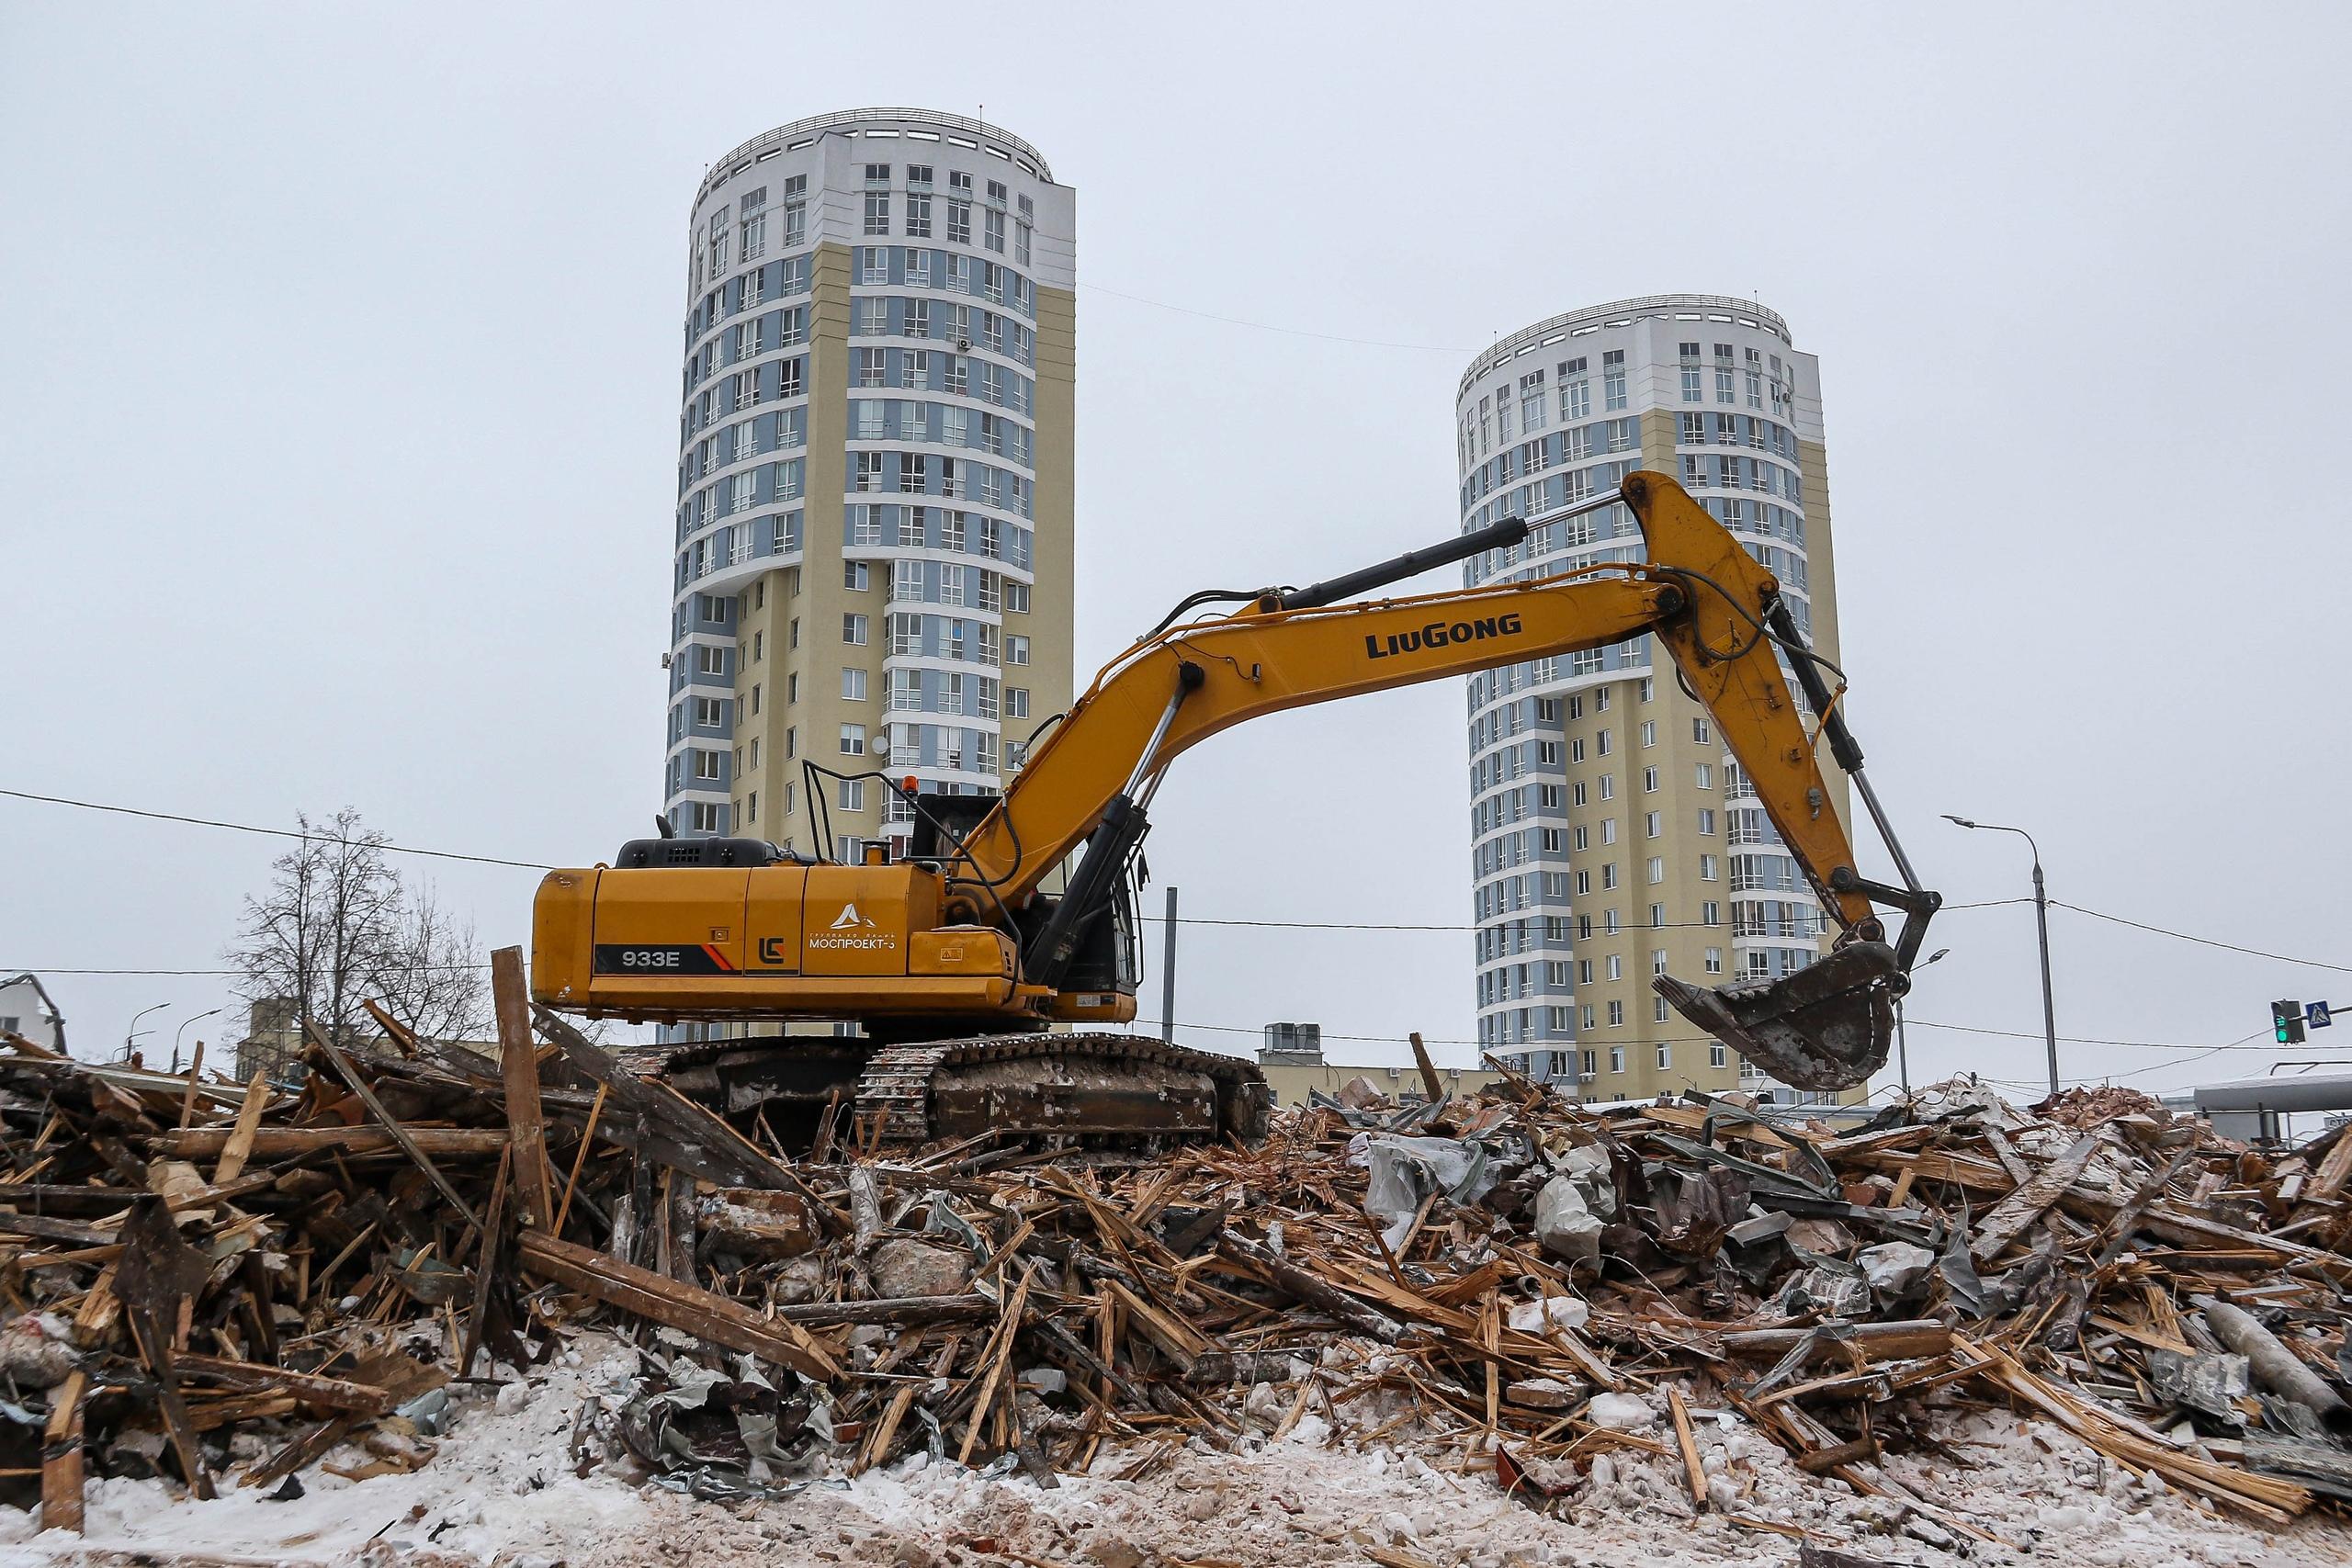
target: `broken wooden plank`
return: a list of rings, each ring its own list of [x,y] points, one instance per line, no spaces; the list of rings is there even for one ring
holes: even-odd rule
[[[1852,1345],[1871,1359],[1904,1359],[1942,1355],[1951,1347],[1951,1326],[1933,1318],[1852,1324],[1837,1338],[1823,1335],[1819,1348],[1826,1350],[1833,1344]],[[1788,1354],[1817,1331],[1809,1327],[1788,1327],[1723,1333],[1721,1342],[1725,1354],[1750,1359],[1777,1358]]]
[[[1437,1103],[1446,1100],[1438,1073],[1419,1032],[1410,1032],[1408,1038],[1428,1101]]]
[[[996,1314],[997,1302],[983,1294],[906,1297],[790,1304],[773,1308],[774,1318],[809,1326],[882,1325],[905,1327],[981,1319]]]
[[[545,1122],[523,956],[518,947],[493,950],[492,959],[493,999],[497,1014],[501,1068],[510,1134],[513,1142],[512,1172],[519,1223],[526,1230],[549,1227],[553,1214],[551,1175],[546,1155]]]
[[[83,1532],[85,1514],[84,1394],[88,1383],[86,1372],[75,1369],[51,1395],[51,1406],[43,1434],[41,1473],[41,1523],[43,1529],[57,1529],[78,1534]]]
[[[326,1421],[301,1437],[288,1442],[261,1466],[248,1472],[240,1483],[243,1488],[272,1484],[316,1461],[341,1443],[355,1430],[357,1424],[351,1416],[340,1415]]]
[[[235,1122],[223,1145],[213,1178],[213,1186],[221,1188],[238,1178],[250,1159],[260,1122],[271,1094],[264,1073],[255,1072],[248,1086]]]
[[[322,1408],[364,1416],[389,1415],[397,1403],[389,1393],[374,1386],[252,1362],[237,1361],[220,1357],[182,1353],[174,1358],[175,1367],[180,1377],[244,1393],[288,1394]]]
[[[1996,1256],[2029,1225],[2041,1215],[2079,1177],[2100,1144],[2096,1134],[2082,1137],[2060,1157],[2028,1179],[1982,1218],[1969,1249],[1973,1259],[1981,1265]]]
[[[744,1187],[783,1191],[793,1189],[788,1171],[722,1120],[663,1084],[637,1077],[553,1010],[540,1006],[530,1014],[569,1063],[593,1080],[608,1088],[620,1106],[669,1134],[662,1145],[647,1149],[662,1162],[722,1187]]]
[[[398,1120],[383,1105],[350,1058],[326,1036],[314,1020],[304,1019],[302,1027],[307,1037],[325,1056],[370,1112],[458,1213],[478,1229],[481,1223],[479,1215]]]
[[[800,1325],[786,1319],[766,1320],[729,1298],[616,1260],[592,1249],[560,1241],[541,1232],[526,1232],[518,1242],[519,1262],[548,1278],[618,1307],[727,1348],[756,1355],[818,1381],[828,1382],[841,1375],[838,1364]]]
[[[288,1128],[263,1127],[254,1136],[247,1160],[273,1161],[334,1153],[349,1156],[401,1152],[401,1145],[385,1127],[362,1125]],[[509,1135],[504,1129],[416,1126],[406,1129],[411,1143],[437,1160],[494,1159],[508,1146]],[[148,1146],[161,1157],[199,1160],[220,1158],[233,1133],[232,1129],[198,1128],[164,1134],[148,1140]]]
[[[1699,1453],[1690,1415],[1679,1390],[1670,1385],[1667,1389],[1670,1414],[1677,1436],[1678,1444],[1685,1465],[1687,1484],[1694,1505],[1700,1513],[1705,1513],[1708,1507],[1707,1479]]]
[[[74,1222],[0,1210],[0,1233],[29,1236],[47,1241],[65,1242],[80,1247],[96,1247],[117,1243],[119,1238],[114,1232]]]
[[[1256,1269],[1269,1280],[1304,1303],[1382,1342],[1394,1345],[1404,1337],[1406,1326],[1268,1249],[1227,1228],[1221,1232],[1216,1247],[1220,1255]]]
[[[477,1354],[481,1346],[503,1238],[502,1234],[512,1164],[512,1145],[506,1157],[502,1159],[494,1180],[476,1264],[474,1292],[459,1354],[458,1377],[470,1377]]]

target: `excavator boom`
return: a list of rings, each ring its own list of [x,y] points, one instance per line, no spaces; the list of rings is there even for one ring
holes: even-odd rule
[[[1918,886],[1860,769],[1861,756],[1771,574],[1668,476],[1638,471],[1577,512],[1623,500],[1642,525],[1646,559],[1409,598],[1349,599],[1434,566],[1525,537],[1528,523],[1515,520],[1307,590],[1263,590],[1233,613],[1161,628],[1111,662],[1060,723],[1046,729],[1004,795],[976,819],[949,820],[943,800],[886,778],[922,818],[918,853],[894,863],[841,866],[795,860],[769,846],[731,840],[726,870],[692,844],[662,854],[693,867],[654,871],[642,844],[628,847],[640,868],[554,873],[541,890],[535,935],[534,990],[558,1009],[672,1019],[780,1017],[859,1021],[891,1040],[1034,1030],[1058,1019],[1122,1022],[1134,1017],[1132,974],[1105,975],[1102,963],[1158,782],[1181,752],[1233,725],[1295,707],[1601,647],[1650,632],[1700,703],[1841,934],[1831,955],[1781,979],[1707,989],[1659,976],[1656,987],[1684,1015],[1782,1080],[1811,1089],[1847,1088],[1884,1063],[1895,999],[1938,898]],[[1899,886],[1863,878],[1817,755],[1824,745],[1858,788],[1904,879]],[[1904,932],[1890,944],[1876,905],[1903,912]],[[1044,888],[1075,852],[1080,855],[1057,897]]]

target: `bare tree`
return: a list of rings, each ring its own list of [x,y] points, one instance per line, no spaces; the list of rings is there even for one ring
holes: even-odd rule
[[[240,990],[249,1002],[281,998],[292,1005],[294,1019],[315,1018],[338,1044],[348,1044],[375,1029],[361,1006],[391,961],[401,932],[401,886],[384,856],[385,836],[366,829],[356,811],[346,807],[322,824],[298,816],[303,840],[274,863],[271,886],[246,898],[235,942],[227,955],[240,972]]]
[[[478,1040],[485,1037],[490,1018],[484,961],[470,919],[462,920],[440,903],[430,884],[414,890],[400,906],[384,958],[372,976],[373,992],[398,1020],[418,1034],[438,1040]]]

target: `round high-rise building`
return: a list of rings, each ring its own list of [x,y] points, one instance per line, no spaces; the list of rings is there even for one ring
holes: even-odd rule
[[[1037,726],[1070,702],[1075,199],[1034,146],[982,121],[922,110],[885,107],[800,119],[743,143],[715,163],[696,191],[690,225],[673,574],[664,813],[679,834],[757,836],[817,854],[854,860],[863,842],[905,835],[911,815],[878,778],[915,778],[922,792],[995,793]]]
[[[1649,988],[1659,972],[1702,983],[1785,974],[1812,961],[1824,946],[1823,913],[1709,721],[1644,635],[1605,649],[1485,671],[1468,682],[1476,1001],[1481,1046],[1539,1079],[1577,1083],[1588,1099],[1623,1099],[1682,1088],[1769,1087],[1721,1043],[1698,1033]],[[1614,487],[1634,468],[1672,474],[1781,581],[1800,626],[1827,658],[1838,654],[1817,360],[1795,350],[1785,321],[1748,300],[1668,294],[1563,314],[1510,334],[1479,355],[1461,379],[1456,407],[1463,529],[1520,515],[1538,525],[1523,547],[1476,556],[1464,565],[1469,586],[1644,558],[1638,527],[1623,504],[1546,525],[1544,514]]]

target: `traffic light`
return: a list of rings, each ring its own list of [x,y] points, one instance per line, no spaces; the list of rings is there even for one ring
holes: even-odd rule
[[[2305,1043],[2306,1033],[2302,1005],[2300,1000],[2276,1000],[2271,1004],[2275,1042],[2281,1044],[2299,1044]]]

